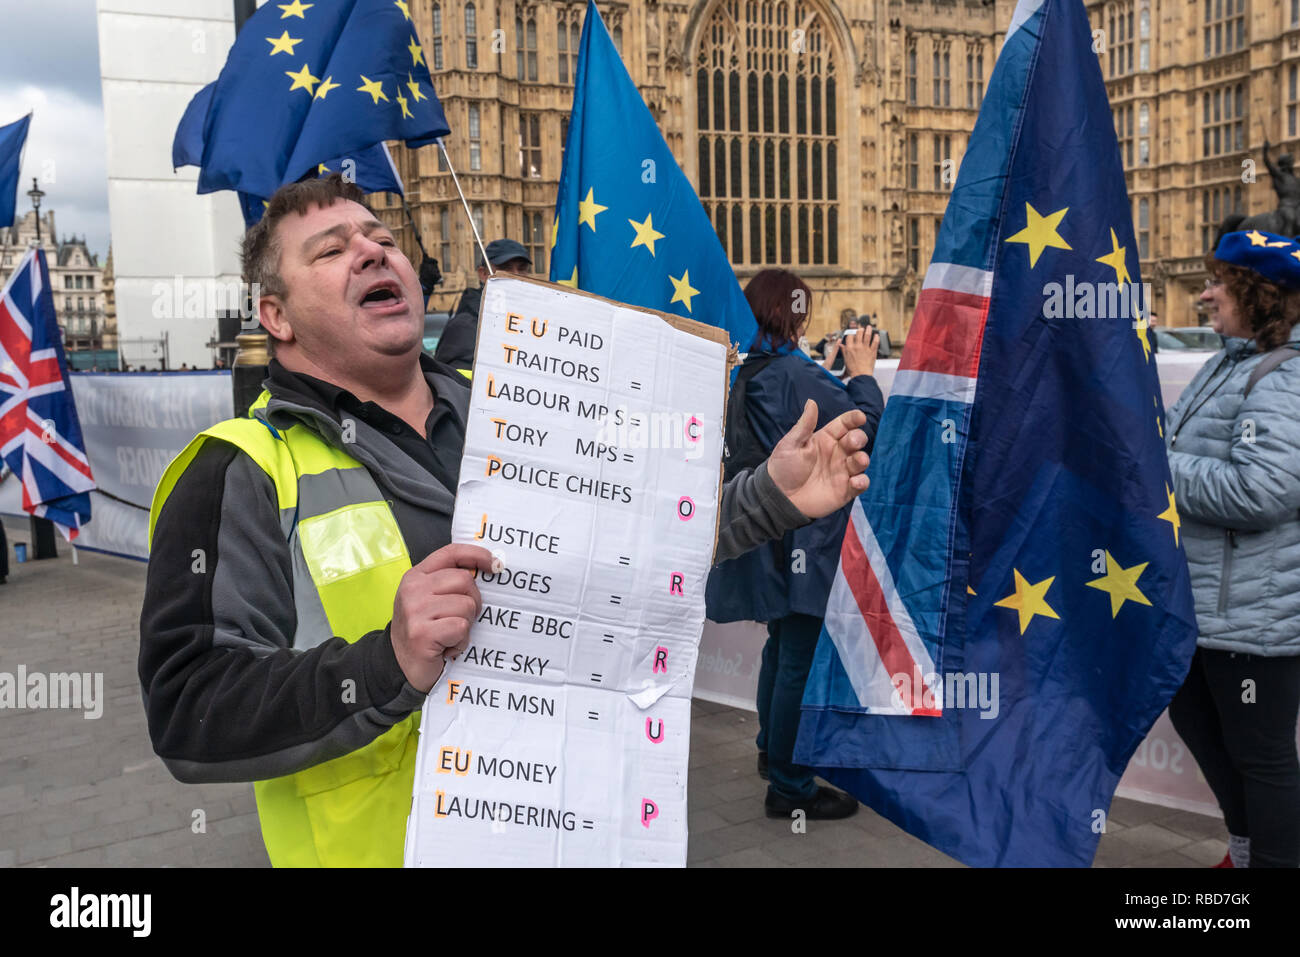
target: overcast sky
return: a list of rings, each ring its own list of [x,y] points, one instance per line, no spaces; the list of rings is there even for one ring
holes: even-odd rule
[[[99,254],[101,264],[109,243],[105,134],[100,83],[95,0],[0,0],[0,126],[18,119],[29,110],[35,110],[27,141],[17,206],[19,216],[31,209],[27,194],[35,175],[45,193],[41,210],[54,210],[59,237],[84,234],[92,252]]]

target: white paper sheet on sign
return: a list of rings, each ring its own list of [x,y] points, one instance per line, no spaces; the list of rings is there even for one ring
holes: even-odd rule
[[[503,277],[489,280],[485,294],[452,538],[498,551],[507,566],[500,575],[479,576],[485,609],[472,630],[470,651],[449,667],[424,704],[406,855],[407,866],[596,866],[685,864],[690,701],[717,515],[726,358],[724,346],[678,330],[655,315],[548,286]]]

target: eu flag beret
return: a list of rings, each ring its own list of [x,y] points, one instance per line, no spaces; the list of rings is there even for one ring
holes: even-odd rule
[[[1253,270],[1277,285],[1291,289],[1300,289],[1300,244],[1295,239],[1257,230],[1226,233],[1220,240],[1214,254],[1218,261]]]

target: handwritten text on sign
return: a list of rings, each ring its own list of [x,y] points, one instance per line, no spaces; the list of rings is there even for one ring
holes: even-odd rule
[[[487,282],[452,539],[481,544],[503,558],[505,570],[478,576],[484,603],[465,656],[450,666],[425,703],[406,856],[408,865],[685,865],[686,790],[691,685],[704,616],[704,587],[712,557],[718,498],[726,358],[724,346],[676,329],[657,316],[558,288],[500,276]]]

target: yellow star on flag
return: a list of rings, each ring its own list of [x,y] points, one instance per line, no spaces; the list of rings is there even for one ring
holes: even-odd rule
[[[277,5],[282,11],[280,19],[284,19],[293,16],[295,16],[301,19],[305,19],[304,14],[306,10],[311,8],[315,4],[304,4],[299,0],[293,0],[293,2],[288,4],[279,4]]]
[[[1102,257],[1098,257],[1096,261],[1113,268],[1116,274],[1116,283],[1121,286],[1132,281],[1127,267],[1125,257],[1126,247],[1119,246],[1114,229],[1110,228],[1110,233],[1112,248],[1111,252]]]
[[[575,288],[578,286],[578,272],[576,264],[575,266],[572,275],[569,279],[562,279],[558,281],[561,284]]]
[[[418,103],[419,101],[428,98],[420,92],[418,81],[414,80],[408,71],[408,88],[411,92],[413,100]]]
[[[1250,241],[1252,246],[1263,246],[1267,244],[1267,238],[1257,230],[1251,230],[1247,235],[1247,237]]]
[[[395,95],[395,99],[401,110],[404,118],[413,118],[413,114],[409,111],[407,99],[398,92]]]
[[[693,296],[698,295],[700,291],[690,286],[689,279],[689,271],[687,268],[680,279],[672,277],[669,273],[669,278],[674,287],[675,292],[669,304],[681,301],[685,304],[688,312],[692,312],[691,300]]]
[[[407,2],[404,0],[395,0],[395,4],[401,11],[406,19],[410,21],[411,19]]]
[[[1035,266],[1043,250],[1048,247],[1067,249],[1072,249],[1057,232],[1057,228],[1068,211],[1068,206],[1045,217],[1041,216],[1030,204],[1026,202],[1027,226],[1006,240],[1006,242],[1026,243],[1029,247],[1031,269]]]
[[[293,79],[294,83],[291,87],[290,92],[302,88],[306,89],[310,95],[313,91],[313,87],[320,82],[319,79],[310,74],[308,66],[305,63],[299,72],[285,71],[287,76]]]
[[[329,168],[323,163],[318,164],[318,175],[320,175],[329,172]]]
[[[324,99],[330,91],[340,86],[340,84],[332,83],[332,75],[326,77],[321,83],[315,94],[315,98]]]
[[[643,224],[631,219],[627,221],[634,228],[636,235],[629,248],[634,248],[640,245],[647,247],[653,257],[655,253],[655,241],[665,236],[653,229],[652,217],[649,212]]]
[[[1299,260],[1300,260],[1300,250],[1292,251],[1291,255]]]
[[[360,78],[363,82],[362,86],[357,88],[358,92],[366,93],[372,96],[374,106],[381,100],[388,101],[387,96],[382,92],[382,81],[373,81],[360,74]]]
[[[554,249],[558,240],[558,216],[553,220],[552,235],[552,240],[550,245],[550,249]]]
[[[424,64],[422,48],[415,37],[413,36],[408,46],[408,50],[412,56],[413,66]]]
[[[595,216],[609,208],[594,202],[593,189],[589,188],[587,197],[579,203],[579,225],[586,223],[594,232],[596,231]]]
[[[1149,361],[1151,353],[1150,342],[1147,333],[1149,326],[1147,319],[1140,317],[1134,321],[1133,326],[1144,353],[1144,358]]]
[[[1270,248],[1275,248],[1284,247],[1293,244],[1289,241],[1283,240],[1281,241],[1275,241],[1266,243],[1266,246]]]
[[[273,55],[283,52],[293,55],[295,45],[302,42],[302,40],[291,38],[286,29],[279,38],[268,37],[264,38],[273,45],[269,55]]]
[[[1107,551],[1105,555],[1107,564],[1107,573],[1104,577],[1085,583],[1090,587],[1109,593],[1113,619],[1117,616],[1125,601],[1133,601],[1150,607],[1150,601],[1138,590],[1136,582],[1149,563],[1145,562],[1127,569],[1123,568]]]
[[[1165,511],[1157,515],[1158,519],[1166,521],[1171,524],[1175,538],[1175,544],[1178,545],[1179,539],[1180,520],[1177,511],[1175,495],[1166,483],[1166,493],[1168,505]]]
[[[1059,616],[1046,601],[1045,596],[1054,581],[1054,575],[1036,584],[1029,583],[1018,570],[1013,568],[1015,587],[1014,593],[999,601],[995,602],[996,606],[1012,608],[1018,611],[1020,634],[1024,634],[1028,625],[1036,614],[1060,620]]]

